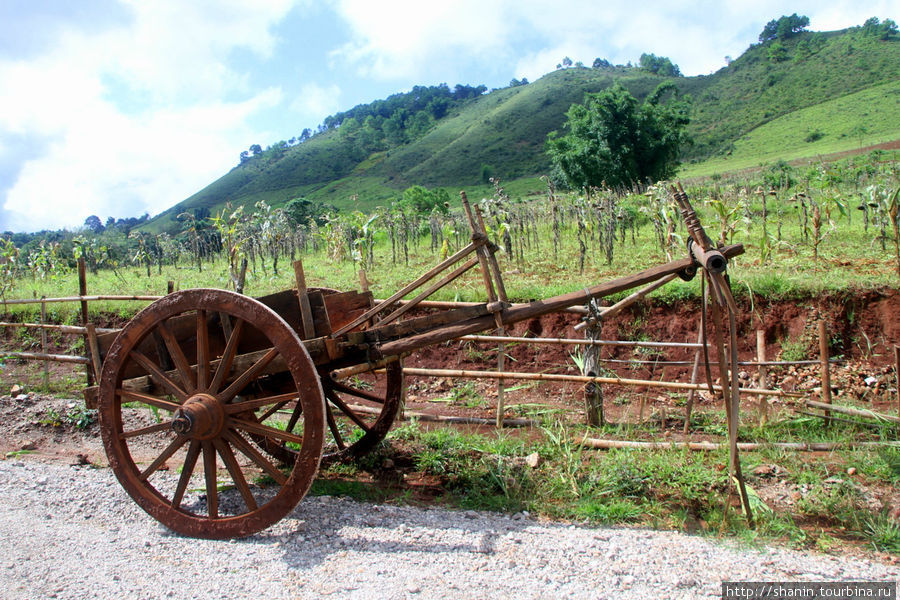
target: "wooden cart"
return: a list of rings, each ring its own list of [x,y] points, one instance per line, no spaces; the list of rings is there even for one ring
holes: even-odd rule
[[[510,304],[479,211],[471,209],[463,193],[463,202],[473,232],[472,243],[383,302],[375,303],[370,292],[306,288],[301,265],[295,264],[298,288],[257,299],[218,289],[194,289],[176,292],[154,302],[130,320],[120,332],[96,338],[96,353],[103,361],[99,385],[85,391],[89,404],[98,407],[103,441],[110,466],[127,492],[146,512],[172,530],[185,535],[206,538],[240,537],[257,532],[284,518],[306,494],[322,462],[363,456],[385,437],[401,405],[403,385],[401,358],[416,349],[532,318],[678,274],[689,278],[700,266],[721,276],[727,259],[744,251],[740,245],[713,250],[682,193],[683,211],[697,243],[686,258],[576,292],[524,304]],[[408,318],[410,309],[475,265],[480,266],[489,299],[485,303]],[[135,422],[135,413],[155,416],[155,420]],[[122,411],[129,406],[149,407],[150,411]],[[400,299],[420,289],[413,300],[401,303]]]

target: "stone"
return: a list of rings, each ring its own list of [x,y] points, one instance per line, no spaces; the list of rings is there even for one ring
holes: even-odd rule
[[[537,468],[541,463],[541,459],[539,453],[535,452],[528,455],[525,459],[525,463],[528,467],[533,468]]]

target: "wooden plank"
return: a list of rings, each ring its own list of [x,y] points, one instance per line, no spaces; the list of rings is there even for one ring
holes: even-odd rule
[[[303,339],[310,339],[315,337],[315,327],[306,284],[305,276],[301,260],[297,260],[293,264],[295,275],[297,291],[302,319],[303,335]]]
[[[402,322],[384,326],[377,326],[366,332],[364,339],[369,342],[375,342],[394,339],[429,331],[447,324],[464,322],[474,318],[491,314],[485,303],[436,313],[406,320]]]
[[[361,292],[354,290],[351,291],[329,294],[324,297],[324,302],[332,330],[339,330],[351,323],[371,308],[374,303],[372,292]]]
[[[388,316],[378,322],[378,325],[387,325],[394,321],[407,312],[414,308],[433,293],[447,285],[453,281],[478,263],[478,258],[472,258],[447,275],[447,276],[433,284],[413,299],[407,302]]]

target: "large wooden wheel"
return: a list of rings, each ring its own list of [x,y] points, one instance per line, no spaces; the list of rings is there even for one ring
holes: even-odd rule
[[[251,298],[220,290],[200,289],[173,293],[145,308],[125,326],[107,353],[101,377],[99,406],[103,441],[111,467],[126,491],[145,511],[172,530],[188,536],[218,539],[248,535],[268,527],[288,514],[308,490],[318,470],[324,442],[325,425],[324,396],[315,367],[297,335],[276,313]],[[293,449],[290,465],[280,468],[259,449],[277,443]],[[133,424],[133,411],[123,411],[123,405],[149,408],[159,422]],[[287,405],[294,407],[290,432],[280,411]]]
[[[372,451],[387,435],[399,411],[402,401],[403,378],[401,360],[387,364],[383,370],[364,372],[342,380],[335,379],[332,373],[326,370],[320,371],[321,383],[326,400],[325,413],[327,429],[322,462],[328,464],[336,461],[357,459]],[[296,450],[278,440],[263,442],[265,450],[283,462],[288,463],[295,461]],[[302,408],[296,407],[288,411],[286,431],[293,432],[301,422]]]

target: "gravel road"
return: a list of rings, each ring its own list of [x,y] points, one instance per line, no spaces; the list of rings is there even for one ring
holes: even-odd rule
[[[146,515],[125,495],[110,470],[50,464],[27,457],[0,461],[0,598],[13,600],[113,598],[120,599],[352,598],[719,598],[721,580],[898,581],[900,568],[872,562],[780,550],[751,550],[679,533],[623,528],[596,528],[535,521],[526,515],[506,516],[479,512],[372,505],[330,497],[306,498],[286,519],[262,533],[241,540],[221,541],[196,540],[173,535]]]

